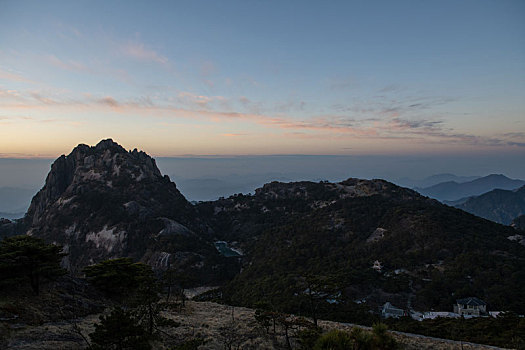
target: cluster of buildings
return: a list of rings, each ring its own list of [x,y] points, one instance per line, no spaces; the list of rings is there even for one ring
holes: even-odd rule
[[[419,312],[412,310],[406,310],[395,307],[390,302],[386,302],[383,306],[382,311],[382,317],[387,318],[394,317],[392,318],[397,318],[405,316],[409,316],[416,320],[421,321],[427,319],[434,319],[438,317],[453,318],[462,318],[460,317],[468,318],[488,316],[492,316],[496,317],[500,312],[487,312],[487,304],[482,300],[475,297],[469,297],[462,299],[458,299],[453,306],[453,312],[432,311],[426,312]]]

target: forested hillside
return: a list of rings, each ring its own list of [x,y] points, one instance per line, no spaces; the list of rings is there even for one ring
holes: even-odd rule
[[[211,223],[219,238],[235,242],[245,250],[244,269],[224,290],[225,300],[236,304],[251,305],[263,300],[277,307],[296,312],[322,312],[337,317],[352,317],[345,310],[353,310],[356,315],[365,310],[377,311],[379,306],[388,301],[403,307],[426,310],[430,309],[451,310],[454,299],[475,295],[487,301],[491,309],[525,311],[525,303],[519,296],[525,292],[525,248],[506,238],[516,233],[512,228],[496,224],[421,196],[414,192],[380,180],[371,181],[350,179],[339,184],[303,182],[299,183],[271,183],[258,190],[254,196],[236,196],[216,202],[201,203],[198,207],[199,213],[211,215]]]

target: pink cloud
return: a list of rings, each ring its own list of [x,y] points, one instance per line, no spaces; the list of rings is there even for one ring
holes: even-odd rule
[[[161,55],[155,51],[147,48],[141,43],[131,42],[120,47],[120,51],[123,55],[139,60],[139,61],[154,62],[161,64],[167,64],[169,60],[166,56]]]
[[[0,98],[4,98],[16,100],[24,100],[20,92],[16,90],[12,89],[4,89],[0,88]]]
[[[120,105],[114,98],[110,96],[107,96],[97,100],[101,105],[104,105],[113,108],[119,108],[120,106]]]
[[[107,77],[110,76],[120,81],[127,83],[132,83],[133,79],[127,71],[123,69],[112,69],[109,65],[103,64],[99,62],[91,62],[91,64],[86,64],[82,62],[71,60],[64,60],[59,58],[54,55],[48,55],[43,58],[52,65],[59,68],[64,70],[69,71],[84,73]]]
[[[223,133],[225,134],[221,134],[221,136],[228,137],[237,137],[246,136],[249,134],[241,133]]]
[[[344,115],[323,115],[312,118],[300,119],[285,115],[276,116],[257,113],[245,113],[230,111],[218,111],[209,109],[209,104],[214,101],[220,101],[225,98],[221,96],[206,96],[183,92],[173,101],[180,104],[180,99],[187,100],[191,102],[186,109],[176,105],[163,105],[157,104],[147,97],[128,101],[120,101],[112,96],[97,97],[89,95],[79,100],[64,100],[59,94],[48,97],[43,93],[27,92],[27,98],[22,97],[22,101],[17,104],[2,104],[5,110],[16,110],[34,108],[44,109],[55,108],[79,107],[147,117],[202,120],[211,121],[217,123],[234,123],[240,121],[256,124],[272,129],[283,131],[285,136],[299,138],[322,138],[355,139],[360,138],[372,140],[398,140],[402,142],[408,140],[415,142],[446,143],[470,145],[525,147],[522,133],[512,133],[505,135],[482,136],[457,132],[444,126],[442,121],[438,120],[419,118],[412,119],[380,115],[376,118],[356,120]],[[3,95],[8,99],[12,99],[9,92],[0,89],[0,103]],[[243,136],[243,133],[224,133],[223,137],[234,137]]]
[[[35,83],[34,81],[27,78],[19,74],[15,73],[14,73],[0,69],[0,80],[7,80],[17,82],[22,82]]]
[[[223,105],[228,103],[227,99],[222,96],[210,96],[195,94],[190,92],[182,91],[177,94],[177,102],[185,105],[192,106],[196,106],[199,108],[209,108],[210,104],[217,103]]]
[[[31,97],[44,104],[51,105],[55,105],[59,103],[53,99],[49,97],[44,96],[39,93],[35,92],[31,92]]]
[[[55,66],[65,70],[81,72],[92,72],[92,70],[84,64],[80,62],[76,61],[68,60],[70,61],[64,61],[60,59],[53,55],[48,55],[47,58],[48,62]]]

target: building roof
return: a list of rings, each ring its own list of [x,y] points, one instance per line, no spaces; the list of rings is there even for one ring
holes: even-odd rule
[[[457,304],[464,305],[478,306],[482,306],[486,305],[486,303],[480,299],[475,297],[467,297],[469,298],[460,299],[456,300]]]
[[[384,314],[388,314],[393,315],[403,316],[405,315],[404,310],[395,308],[397,309],[387,309],[383,311]]]
[[[385,303],[382,310],[383,314],[389,314],[403,316],[404,314],[404,310],[402,309],[397,308],[390,303],[388,302],[386,303]]]

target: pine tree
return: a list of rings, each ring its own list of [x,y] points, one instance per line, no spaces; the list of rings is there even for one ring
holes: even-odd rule
[[[51,280],[56,278],[65,274],[66,270],[60,267],[61,258],[67,254],[62,253],[62,247],[52,244],[47,244],[41,239],[25,235],[8,237],[0,242],[0,266],[1,284],[16,285],[21,282],[28,281],[33,292],[38,295],[40,291],[40,286],[43,279]]]
[[[127,349],[146,350],[152,349],[149,343],[150,336],[137,321],[132,315],[130,311],[125,311],[120,308],[115,308],[108,316],[100,316],[100,323],[95,324],[95,331],[89,335],[92,342],[92,349],[97,350],[101,349],[108,350],[123,350]]]
[[[130,258],[120,258],[111,260],[104,261],[98,264],[89,266],[85,268],[86,276],[93,285],[103,291],[109,296],[130,308],[134,309],[138,319],[146,326],[149,334],[153,334],[154,325],[159,313],[158,306],[160,288],[158,281],[153,272],[150,266],[142,263],[134,263]]]

